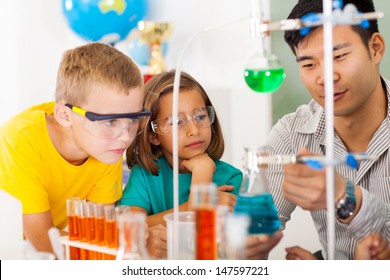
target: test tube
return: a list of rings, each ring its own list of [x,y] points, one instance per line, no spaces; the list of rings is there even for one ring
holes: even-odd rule
[[[105,240],[105,222],[104,209],[104,205],[100,203],[95,203],[94,207],[95,223],[95,241],[94,243],[100,246],[104,246],[106,245]],[[103,254],[99,252],[96,252],[95,257],[99,260],[103,259]]]
[[[213,260],[217,259],[217,251],[216,228],[216,185],[212,183],[208,184],[191,185],[192,206],[195,211],[196,230],[195,239],[195,258],[198,260]]]
[[[90,243],[91,244],[95,244],[96,242],[96,234],[95,225],[96,227],[95,219],[95,215],[94,211],[95,203],[86,201],[83,205],[84,207],[84,217],[85,215],[84,223],[86,242]],[[96,252],[89,249],[87,259],[94,260],[96,259]]]
[[[68,225],[68,234],[69,240],[79,240],[80,238],[80,232],[78,219],[79,219],[81,205],[83,201],[79,198],[77,197],[73,197],[66,200],[67,209]],[[80,252],[79,248],[74,247],[70,246],[69,249],[69,258],[72,260],[79,260],[80,258]]]
[[[116,207],[116,217],[118,226],[119,248],[118,252],[117,259],[127,259],[132,260],[149,259],[145,245],[146,238],[145,235],[146,218],[146,214],[141,212],[135,212],[131,211],[130,207],[122,207]]]
[[[113,205],[105,205],[104,207],[105,223],[105,237],[106,243],[109,248],[113,248],[117,249],[118,247],[118,233],[116,220],[115,215],[115,206]],[[106,255],[108,259],[115,259],[115,257],[110,255]]]
[[[84,206],[85,201],[82,201],[80,204],[79,209],[78,222],[79,234],[79,238],[80,242],[87,242],[87,236],[86,232],[88,229],[87,224],[86,226],[87,220],[87,219],[85,215]],[[80,252],[80,260],[87,260],[88,258],[88,250],[80,248],[79,250]]]
[[[226,205],[217,205],[216,212],[216,238],[218,254],[218,258],[221,259],[226,259],[226,254],[225,250],[226,244],[226,238],[225,231],[228,215],[229,217],[229,207]]]

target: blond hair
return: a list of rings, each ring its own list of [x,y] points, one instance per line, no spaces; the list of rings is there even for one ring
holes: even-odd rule
[[[154,76],[146,83],[144,91],[144,107],[152,111],[152,115],[148,122],[146,127],[142,134],[137,137],[126,151],[126,158],[128,167],[130,168],[137,164],[140,165],[154,175],[158,175],[158,167],[155,162],[155,160],[161,157],[162,153],[161,147],[153,145],[150,142],[151,135],[154,133],[151,128],[150,123],[152,121],[157,117],[158,113],[160,96],[161,97],[173,92],[173,88],[175,72],[176,71],[172,70]],[[216,113],[215,115],[215,119],[211,127],[212,135],[210,144],[206,151],[213,160],[217,160],[221,158],[224,152],[224,141],[221,127]],[[206,92],[203,88],[193,77],[182,71],[180,81],[180,90],[197,90],[203,98],[206,106],[213,106]]]
[[[130,58],[120,51],[115,48],[105,44],[99,43],[91,43],[66,51],[64,54],[58,70],[55,98],[56,96],[56,102],[63,102],[78,106],[86,102],[90,92],[96,86],[106,85],[116,88],[119,93],[127,95],[131,89],[139,87],[143,90],[143,81],[142,76],[138,67]]]

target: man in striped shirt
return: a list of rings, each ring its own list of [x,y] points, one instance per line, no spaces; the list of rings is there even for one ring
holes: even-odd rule
[[[390,109],[389,101],[390,95],[390,83],[380,76],[379,65],[385,53],[385,42],[378,30],[377,20],[373,20],[367,29],[360,26],[338,25],[333,28],[334,133],[334,154],[336,158],[349,153],[364,153],[379,157],[374,161],[362,161],[356,170],[344,165],[335,166],[335,184],[336,218],[335,259],[352,259],[358,241],[374,232],[379,232],[385,239],[390,240]],[[283,117],[273,128],[267,141],[269,155],[290,154],[306,155],[310,154],[325,155],[326,150],[325,129],[325,109],[323,31],[322,26],[310,29],[309,34],[303,36],[297,31],[286,31],[285,38],[297,59],[301,79],[313,98],[307,105],[300,106],[296,111]],[[283,229],[297,205],[310,211],[323,247],[322,256],[327,259],[327,235],[326,186],[325,169],[315,170],[303,164],[271,165],[268,171],[270,186],[281,220]],[[322,1],[300,0],[290,13],[289,18],[299,18],[310,13],[322,13]],[[354,4],[361,13],[374,12],[373,0],[353,0],[343,2]]]

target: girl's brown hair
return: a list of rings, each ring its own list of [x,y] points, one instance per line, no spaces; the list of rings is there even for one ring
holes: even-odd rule
[[[159,103],[159,98],[173,92],[174,79],[175,75],[175,70],[171,70],[154,76],[146,83],[144,91],[144,107],[152,111],[152,115],[147,124],[147,126],[144,130],[132,143],[126,151],[126,161],[129,168],[132,168],[137,163],[154,175],[158,175],[158,167],[155,162],[155,160],[161,157],[162,153],[160,146],[156,146],[151,144],[150,140],[153,133],[150,124],[158,115]],[[210,144],[206,151],[206,152],[213,160],[217,160],[221,158],[224,152],[224,141],[221,127],[216,113],[215,115],[215,119],[211,127],[212,135]],[[206,106],[213,106],[207,94],[201,85],[191,76],[185,72],[181,72],[180,84],[179,89],[182,90],[197,90],[202,96]]]

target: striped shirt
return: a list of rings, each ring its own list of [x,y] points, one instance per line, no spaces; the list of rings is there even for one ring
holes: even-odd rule
[[[371,140],[366,152],[369,155],[377,155],[378,159],[374,161],[362,161],[357,171],[344,165],[338,165],[335,170],[345,178],[352,181],[362,189],[362,204],[360,210],[348,226],[336,220],[335,231],[335,259],[353,259],[356,244],[362,238],[376,231],[380,233],[390,241],[390,129],[390,81],[382,80],[386,87],[388,112],[387,117],[383,121]],[[313,100],[306,105],[301,105],[296,111],[283,117],[272,129],[268,137],[267,145],[269,155],[297,154],[301,148],[306,148],[313,153],[324,155],[326,146],[325,135],[325,113],[322,107]],[[286,200],[282,194],[283,167],[279,165],[270,165],[267,172],[269,179],[271,192],[278,210],[282,225],[282,229],[285,229],[286,222],[289,221],[296,205]],[[323,248],[322,253],[325,259],[327,255],[327,221],[326,210],[310,211]],[[335,131],[334,150],[335,157],[340,157],[348,152],[344,144]]]

